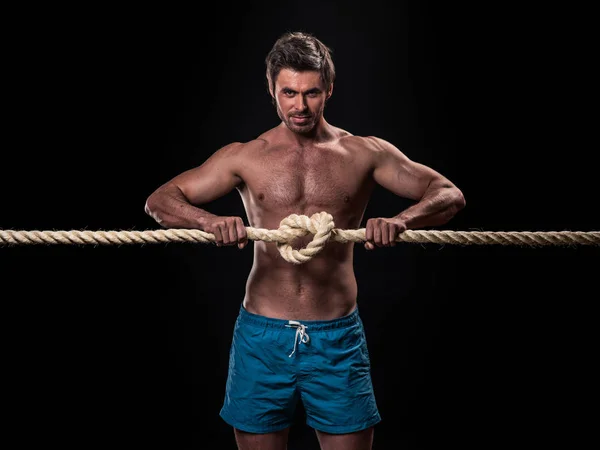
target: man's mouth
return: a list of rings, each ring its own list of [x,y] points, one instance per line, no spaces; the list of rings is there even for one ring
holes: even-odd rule
[[[310,117],[311,116],[291,116],[291,119],[295,122],[299,123],[307,121]]]

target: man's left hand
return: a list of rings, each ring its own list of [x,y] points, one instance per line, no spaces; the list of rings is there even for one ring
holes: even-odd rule
[[[371,250],[376,247],[394,247],[396,244],[396,239],[400,233],[404,232],[407,228],[406,223],[402,220],[398,218],[374,218],[368,220],[366,224],[366,241],[364,245],[367,250]]]

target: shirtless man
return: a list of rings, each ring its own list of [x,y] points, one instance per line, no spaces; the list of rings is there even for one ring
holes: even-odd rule
[[[202,165],[184,172],[158,188],[147,199],[146,212],[165,228],[195,228],[214,234],[216,245],[247,246],[248,238],[242,218],[215,216],[200,206],[238,189],[251,227],[278,229],[282,219],[291,214],[311,215],[324,211],[332,214],[336,228],[358,229],[376,183],[400,196],[414,201],[410,207],[393,217],[367,219],[365,248],[394,246],[397,235],[405,230],[445,224],[466,204],[462,193],[451,181],[432,169],[411,160],[392,144],[380,138],[356,136],[327,122],[324,117],[325,103],[332,96],[335,72],[329,49],[319,40],[307,33],[289,32],[278,38],[266,59],[268,86],[281,123],[251,141],[231,143],[213,153]],[[357,286],[353,268],[353,243],[342,244],[330,241],[321,252],[304,264],[292,264],[281,257],[274,243],[255,241],[254,259],[234,329],[224,403],[220,415],[233,428],[239,450],[284,450],[296,402],[302,401],[307,414],[307,424],[315,429],[322,449],[368,450],[372,448],[374,425],[381,420],[374,397],[370,375],[370,365],[364,332],[357,306]],[[310,242],[312,235],[294,240],[293,248],[300,249]]]

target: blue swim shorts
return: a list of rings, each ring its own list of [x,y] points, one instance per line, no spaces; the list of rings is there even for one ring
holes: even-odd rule
[[[351,314],[338,319],[318,321],[292,321],[270,318],[250,313],[242,306],[235,324],[229,358],[229,368],[224,402],[220,415],[225,422],[237,429],[253,433],[265,433],[277,431],[291,426],[297,402],[302,400],[306,415],[306,424],[317,430],[337,434],[349,433],[365,429],[381,421],[374,395],[370,371],[370,362],[363,325],[356,308]]]

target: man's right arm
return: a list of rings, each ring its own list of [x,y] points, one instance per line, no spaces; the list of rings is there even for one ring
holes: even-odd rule
[[[238,243],[239,248],[243,248],[248,240],[242,219],[238,217],[230,217],[216,216],[198,206],[217,199],[227,194],[242,182],[238,169],[240,162],[238,156],[241,143],[232,143],[220,149],[209,157],[202,165],[179,174],[155,190],[147,199],[145,205],[145,212],[164,228],[186,228],[199,229],[214,234],[217,245],[230,245]]]

